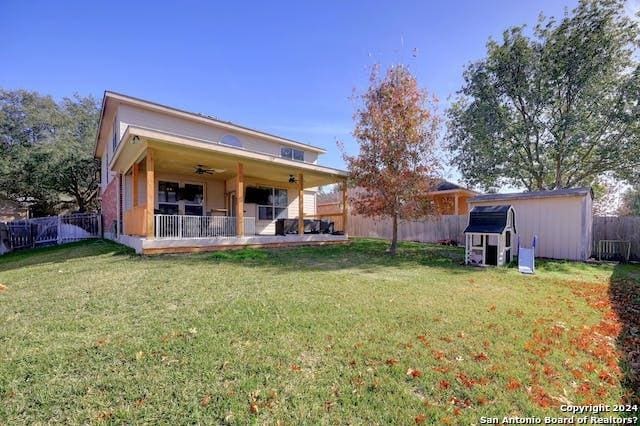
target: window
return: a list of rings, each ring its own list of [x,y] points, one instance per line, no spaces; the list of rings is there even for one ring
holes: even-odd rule
[[[287,217],[288,197],[287,190],[283,189],[262,187],[248,187],[246,191],[245,202],[258,204],[258,220],[272,220]]]
[[[158,209],[160,214],[179,214],[179,202],[178,198],[179,184],[176,182],[159,181],[158,186]]]
[[[181,192],[181,197],[184,202],[184,209],[185,215],[192,215],[203,216],[203,186],[199,184],[185,184]]]
[[[226,145],[241,148],[243,147],[242,143],[239,138],[233,135],[228,134],[224,136],[223,136],[219,143]]]
[[[281,157],[284,158],[293,160],[298,161],[304,161],[304,151],[288,147],[281,147]]]
[[[115,153],[117,146],[118,142],[117,131],[117,120],[114,119],[112,129],[112,152]]]

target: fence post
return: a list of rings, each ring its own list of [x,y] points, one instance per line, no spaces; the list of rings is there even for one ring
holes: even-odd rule
[[[62,230],[61,223],[61,216],[57,216],[56,219],[57,217],[57,243],[58,245],[62,244],[62,235],[61,228]]]
[[[31,246],[33,249],[35,247],[36,237],[35,239],[34,232],[34,228],[35,226],[37,230],[37,225],[30,222],[28,222],[29,224],[29,235]]]

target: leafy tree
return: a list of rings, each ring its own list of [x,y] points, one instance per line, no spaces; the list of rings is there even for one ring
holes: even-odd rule
[[[393,234],[389,252],[395,255],[397,246],[398,221],[434,213],[433,203],[426,197],[439,166],[434,155],[439,120],[433,107],[433,100],[419,86],[416,80],[406,67],[399,65],[389,69],[383,77],[379,78],[377,68],[371,74],[369,89],[359,99],[363,102],[355,114],[356,125],[353,134],[360,146],[359,155],[353,156],[343,155],[350,173],[350,184],[358,188],[351,196],[352,205],[356,213],[371,217],[387,216],[393,219]]]
[[[22,90],[10,91],[0,90],[0,197],[16,201],[32,203],[36,214],[47,214],[51,213],[59,197],[50,191],[44,171],[48,159],[42,148],[53,142],[60,124],[61,118],[55,101],[50,97]]]
[[[624,215],[629,215],[640,216],[640,186],[636,186],[627,190],[623,196],[622,205],[620,209],[619,214]]]
[[[95,203],[99,169],[93,157],[93,147],[98,117],[98,106],[93,98],[76,96],[57,103],[50,97],[22,90],[9,91],[0,89],[0,196],[12,200],[30,202],[35,215],[55,214],[64,206],[83,210]]]
[[[64,120],[57,138],[51,146],[51,159],[48,163],[48,182],[51,189],[72,197],[79,211],[83,212],[91,208],[97,208],[96,202],[98,191],[100,164],[94,157],[93,149],[97,127],[99,110],[95,98],[75,95],[73,99],[67,98],[62,99],[60,106]]]
[[[468,183],[489,189],[507,184],[537,190],[589,185],[606,172],[613,172],[617,178],[635,179],[640,172],[640,66],[635,57],[640,39],[637,23],[625,16],[623,0],[581,0],[578,7],[558,20],[541,17],[531,36],[527,35],[524,27],[513,27],[504,32],[502,42],[488,41],[486,58],[468,66],[464,74],[465,82],[459,97],[448,111],[448,147],[455,163]]]

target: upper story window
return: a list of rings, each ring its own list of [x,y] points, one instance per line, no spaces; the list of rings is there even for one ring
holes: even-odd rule
[[[112,129],[112,152],[114,152],[115,153],[118,142],[117,133],[117,122],[114,118]]]
[[[298,161],[304,161],[304,151],[293,148],[287,147],[281,147],[281,157],[284,158],[293,160]]]
[[[220,142],[222,144],[235,147],[241,148],[243,147],[242,143],[239,138],[233,135],[228,134],[224,136],[223,136]]]

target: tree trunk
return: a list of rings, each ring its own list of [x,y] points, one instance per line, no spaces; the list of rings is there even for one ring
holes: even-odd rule
[[[389,248],[389,254],[394,255],[396,254],[397,248],[398,225],[398,215],[394,213],[393,218],[393,224],[392,239],[391,244]]]
[[[86,208],[85,201],[82,197],[78,196],[76,196],[76,200],[78,207],[78,212],[83,213],[85,212]]]

